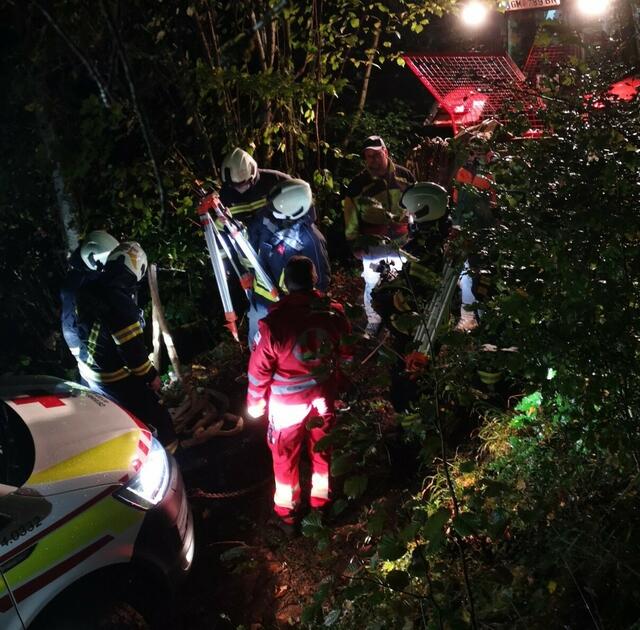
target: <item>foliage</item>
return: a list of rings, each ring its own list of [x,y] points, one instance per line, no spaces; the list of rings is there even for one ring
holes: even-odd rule
[[[377,627],[461,627],[480,623],[496,627],[629,626],[640,617],[637,492],[639,479],[638,384],[640,219],[639,214],[640,119],[637,102],[618,103],[606,89],[625,72],[600,51],[600,62],[560,68],[542,87],[546,109],[540,113],[548,133],[535,143],[496,140],[500,222],[494,227],[468,231],[461,243],[479,246],[494,276],[494,291],[476,335],[448,334],[420,381],[421,395],[413,411],[401,418],[403,445],[417,453],[416,469],[404,479],[401,496],[371,502],[361,515],[366,536],[342,579],[321,585],[305,621],[348,628]],[[236,143],[253,150],[262,165],[282,168],[313,181],[322,198],[321,215],[326,213],[340,182],[335,168],[372,126],[387,134],[397,150],[416,122],[397,105],[375,115],[365,110],[351,129],[368,68],[397,60],[403,36],[421,31],[431,15],[450,8],[451,1],[382,3],[354,0],[320,3],[183,1],[179,2],[55,0],[51,2],[6,3],[2,10],[4,113],[13,126],[0,140],[7,167],[0,177],[4,229],[0,260],[3,306],[2,371],[59,371],[64,352],[56,351],[56,291],[64,271],[63,232],[53,180],[71,200],[79,233],[100,227],[142,242],[152,258],[171,270],[162,289],[172,324],[211,316],[211,280],[194,216],[194,178],[215,178],[219,158]],[[335,447],[333,469],[349,502],[372,497],[396,442],[384,421],[382,401],[357,399],[340,427],[323,445]],[[507,377],[503,389],[486,387],[476,378],[484,342],[519,352],[495,355]],[[469,416],[481,419],[475,443],[453,456],[449,447]],[[333,542],[318,520],[306,523],[306,532],[328,547]],[[387,351],[380,375],[397,359]],[[527,128],[523,118],[507,129],[515,133]]]
[[[363,0],[301,3],[258,0],[227,2],[196,0],[168,2],[98,0],[7,2],[2,6],[3,75],[8,97],[3,106],[12,125],[12,137],[3,138],[3,151],[12,167],[3,175],[2,206],[11,228],[6,231],[2,250],[15,269],[15,280],[26,297],[13,311],[12,331],[5,336],[17,347],[6,354],[1,370],[13,369],[32,355],[37,363],[28,369],[49,370],[65,356],[63,347],[38,367],[42,345],[58,327],[56,293],[64,272],[65,231],[57,214],[61,196],[67,197],[73,211],[73,226],[81,237],[92,229],[106,228],[117,236],[139,240],[160,268],[178,269],[160,277],[160,291],[172,326],[219,319],[218,305],[211,301],[210,275],[194,210],[194,179],[216,181],[218,164],[226,151],[237,144],[255,153],[260,165],[285,170],[313,182],[320,214],[330,220],[337,216],[339,184],[332,171],[349,151],[348,132],[328,120],[349,120],[368,90],[362,83],[365,69],[397,63],[404,36],[422,30],[430,18],[453,6],[452,0],[378,2]],[[43,296],[37,287],[45,277],[47,307],[38,315],[36,306]],[[42,228],[45,238],[26,243],[36,223]],[[36,336],[19,324],[39,320]],[[6,284],[14,296],[20,293],[10,284]]]
[[[420,485],[418,476],[406,481],[404,499],[390,512],[379,506],[364,509],[361,520],[371,544],[361,541],[359,561],[328,597],[325,611],[344,628],[359,627],[402,627],[630,627],[640,618],[640,593],[635,586],[640,567],[636,541],[640,533],[640,515],[637,509],[640,444],[637,416],[640,386],[638,378],[639,330],[640,219],[635,211],[639,203],[640,132],[639,99],[625,103],[607,94],[610,84],[629,71],[612,62],[603,49],[589,62],[559,68],[543,86],[546,108],[541,114],[547,131],[541,140],[521,142],[508,139],[509,126],[495,139],[499,224],[471,229],[460,242],[482,248],[493,275],[493,295],[485,305],[481,328],[472,335],[445,334],[440,351],[420,380],[422,395],[414,410],[401,420],[406,439],[420,446],[420,471],[431,471]],[[508,381],[496,388],[483,384],[476,375],[486,342],[501,348],[516,345],[518,351],[499,354]],[[454,455],[449,446],[461,413],[481,420],[473,442]],[[334,444],[342,460],[371,477],[364,459],[353,456],[380,446],[379,435],[353,452],[347,443]]]

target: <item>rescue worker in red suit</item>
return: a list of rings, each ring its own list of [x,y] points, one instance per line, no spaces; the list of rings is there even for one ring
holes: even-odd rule
[[[341,362],[350,362],[352,355],[349,340],[351,326],[341,306],[313,288],[318,277],[313,262],[305,256],[293,256],[284,269],[284,281],[288,292],[259,323],[259,333],[256,347],[250,358],[248,373],[249,382],[247,400],[248,414],[257,419],[267,411],[269,421],[267,439],[272,454],[275,480],[274,509],[280,520],[279,525],[287,533],[292,533],[296,525],[301,497],[299,478],[299,461],[303,445],[307,445],[312,473],[309,506],[320,511],[330,502],[329,474],[330,456],[327,452],[315,452],[314,445],[331,430],[335,418],[334,405],[339,386]]]

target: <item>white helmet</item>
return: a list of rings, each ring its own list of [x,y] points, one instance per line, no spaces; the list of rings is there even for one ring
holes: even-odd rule
[[[446,214],[448,203],[448,194],[446,190],[438,184],[430,182],[419,182],[407,189],[403,194],[400,201],[400,206],[406,210],[406,214],[416,223],[428,222],[438,220]]]
[[[297,220],[307,214],[312,204],[312,194],[310,186],[307,182],[299,179],[289,179],[281,182],[274,187],[269,193],[267,197],[268,201],[272,204],[272,214],[277,219]]]
[[[247,182],[255,178],[258,169],[256,161],[245,151],[236,147],[233,151],[225,156],[222,163],[222,182],[232,185]]]
[[[137,281],[140,281],[144,276],[146,272],[148,263],[146,254],[139,243],[132,241],[122,243],[112,251],[108,258],[108,261],[115,261],[121,259],[127,269],[135,276]]]
[[[80,256],[87,267],[93,270],[96,270],[105,264],[109,255],[119,244],[118,240],[105,231],[101,230],[96,230],[89,233],[83,242],[80,249]]]

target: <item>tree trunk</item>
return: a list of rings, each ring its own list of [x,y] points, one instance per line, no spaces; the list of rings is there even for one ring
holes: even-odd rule
[[[343,147],[347,146],[351,138],[353,132],[357,126],[364,110],[367,96],[369,83],[372,70],[374,57],[378,47],[382,28],[382,24],[378,23],[374,32],[372,45],[367,55],[366,68],[359,100],[358,107],[353,117],[351,125],[343,143]]]
[[[73,224],[73,208],[72,201],[66,191],[65,184],[59,162],[55,162],[52,175],[54,187],[58,204],[61,223],[65,237],[67,251],[71,253],[78,247],[79,243],[78,233]]]
[[[61,166],[55,155],[54,148],[54,132],[47,115],[44,111],[38,110],[37,117],[39,130],[47,157],[51,163],[52,173],[52,181],[54,188],[58,209],[62,231],[65,240],[66,250],[69,253],[73,252],[79,245],[79,239],[77,230],[73,224],[74,218],[74,206],[73,201],[67,192]]]

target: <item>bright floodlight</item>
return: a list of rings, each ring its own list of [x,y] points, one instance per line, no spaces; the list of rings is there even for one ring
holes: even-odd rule
[[[604,14],[608,9],[610,5],[610,0],[579,0],[578,3],[579,10],[585,15],[590,16],[599,16]]]
[[[471,0],[466,3],[461,12],[461,18],[464,24],[471,27],[481,26],[487,18],[488,10],[487,6],[477,0]]]

